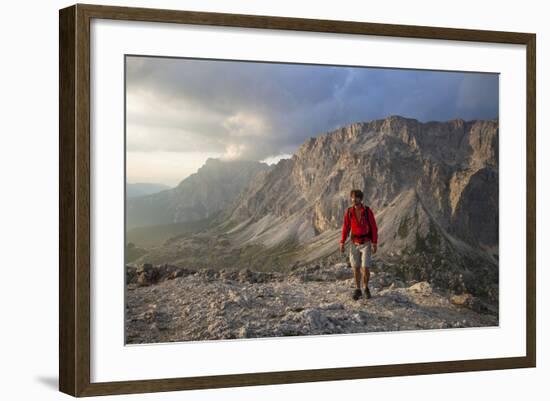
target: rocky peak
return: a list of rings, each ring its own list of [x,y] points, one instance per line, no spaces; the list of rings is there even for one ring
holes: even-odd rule
[[[410,209],[417,211],[417,216],[424,216],[425,222],[409,227],[411,233],[401,245],[416,241],[416,232],[422,227],[426,236],[434,226],[441,233],[451,233],[472,246],[492,248],[497,244],[498,232],[495,223],[498,219],[498,120],[476,121],[453,120],[444,122],[433,121],[422,123],[414,119],[393,115],[384,119],[354,123],[306,140],[292,158],[262,174],[243,194],[227,218],[236,220],[249,219],[251,223],[264,221],[268,214],[275,221],[305,221],[311,229],[304,229],[304,224],[286,223],[301,232],[290,230],[287,239],[295,236],[307,241],[322,233],[341,228],[343,212],[349,203],[349,190],[360,187],[366,195],[365,201],[381,219],[381,238],[388,242],[399,239],[398,226],[404,232],[404,226],[411,222]],[[474,214],[485,218],[473,218]],[[487,202],[479,202],[480,197]]]
[[[269,169],[269,165],[257,161],[239,160],[226,161],[215,158],[208,158],[205,163],[194,173],[182,180],[175,188],[151,195],[127,200],[127,222],[128,228],[196,221],[207,218],[216,212],[222,210],[230,205],[259,172]]]
[[[398,116],[390,116],[384,119],[354,123],[306,140],[293,156],[261,170],[246,180],[243,191],[224,209],[218,225],[201,234],[200,242],[209,237],[208,255],[215,243],[219,243],[214,256],[208,257],[211,264],[217,256],[222,265],[231,260],[265,269],[282,268],[296,262],[310,262],[335,256],[341,233],[344,212],[349,205],[350,189],[361,188],[365,195],[364,203],[372,209],[376,217],[379,237],[378,259],[409,258],[403,266],[410,276],[443,284],[453,281],[456,288],[467,288],[489,293],[498,279],[498,120],[470,121],[459,120],[422,122]],[[193,238],[182,238],[145,255],[161,263],[183,262],[196,250]],[[218,182],[215,187],[221,189],[219,196],[225,196],[234,187],[224,180],[224,186]],[[209,199],[219,199],[210,192]]]

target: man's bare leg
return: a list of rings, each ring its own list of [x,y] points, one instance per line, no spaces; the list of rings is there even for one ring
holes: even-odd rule
[[[360,277],[360,270],[359,266],[353,266],[354,277],[355,283],[355,288],[353,296],[353,299],[358,300],[361,296]]]
[[[368,288],[368,284],[370,277],[370,271],[369,267],[363,267],[362,270],[362,277],[363,285],[365,289],[365,294],[367,298],[367,299],[371,297],[370,291]]]
[[[370,277],[370,271],[369,267],[362,267],[362,279],[363,287],[366,288],[367,288]]]
[[[360,267],[358,266],[354,266],[353,269],[355,285],[356,289],[360,289],[361,288],[360,283]]]

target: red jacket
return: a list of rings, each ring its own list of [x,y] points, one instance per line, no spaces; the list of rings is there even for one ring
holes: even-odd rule
[[[345,243],[348,233],[351,227],[351,233],[355,235],[369,234],[369,227],[366,222],[363,218],[363,210],[365,206],[361,204],[359,208],[360,216],[362,221],[357,221],[355,210],[352,209],[351,213],[351,222],[348,216],[347,208],[344,217],[344,222],[342,230],[342,235],[340,243]],[[370,239],[373,244],[377,244],[378,236],[377,231],[377,227],[374,215],[369,207],[368,207],[367,218],[371,228]]]

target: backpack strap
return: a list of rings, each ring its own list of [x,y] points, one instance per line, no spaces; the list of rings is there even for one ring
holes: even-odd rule
[[[363,210],[365,221],[369,228],[369,235],[371,235],[371,228],[370,223],[368,217],[368,213],[369,207],[366,205],[364,205],[364,210]],[[353,206],[347,209],[348,218],[351,224],[351,218],[352,218],[351,214],[352,212]]]
[[[368,211],[369,207],[366,205],[364,205],[364,211],[363,211],[365,218],[367,222],[367,224],[369,224],[368,217]],[[351,219],[351,214],[353,207],[354,206],[347,208],[348,219],[352,220]]]
[[[351,224],[351,217],[352,219],[351,212],[353,207],[349,207],[347,210],[348,219],[350,222]]]
[[[368,217],[368,213],[369,207],[366,205],[365,204],[364,211],[364,215],[367,226],[368,224],[369,229],[369,233],[371,233],[371,229],[370,224]]]

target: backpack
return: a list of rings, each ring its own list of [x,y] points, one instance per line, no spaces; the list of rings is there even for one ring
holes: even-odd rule
[[[366,205],[364,205],[363,213],[362,216],[365,220],[368,228],[368,234],[366,234],[367,239],[368,238],[370,238],[372,230],[371,231],[370,223],[368,217],[368,211],[369,207]],[[353,213],[353,206],[352,206],[348,208],[347,212],[348,218],[351,224],[352,215],[350,214]],[[351,234],[351,238],[364,238],[365,236],[354,236],[352,232]]]

